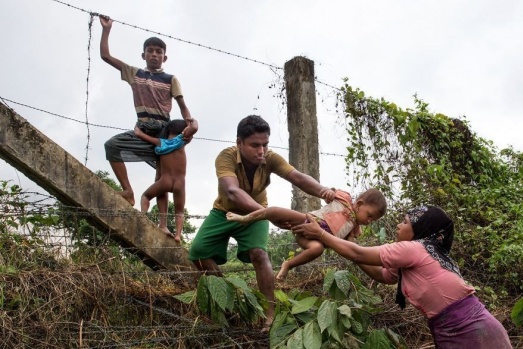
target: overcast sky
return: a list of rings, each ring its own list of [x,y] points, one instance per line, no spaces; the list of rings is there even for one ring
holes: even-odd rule
[[[207,215],[218,192],[213,161],[221,149],[234,143],[237,121],[250,114],[259,114],[270,123],[272,130],[270,146],[288,147],[286,111],[271,84],[282,84],[283,71],[175,39],[180,39],[280,67],[295,56],[304,56],[314,61],[317,79],[332,86],[341,86],[343,77],[348,77],[351,85],[376,98],[383,97],[403,108],[413,107],[413,94],[429,103],[430,110],[452,117],[466,116],[473,131],[501,148],[511,145],[517,150],[523,150],[523,90],[523,3],[519,0],[355,1],[269,0],[265,1],[225,0],[174,1],[170,0],[141,1],[135,0],[63,0],[77,9],[52,0],[1,0],[0,27],[2,39],[0,97],[74,119],[85,121],[86,108],[89,29],[89,14],[79,9],[108,15],[117,21],[171,36],[161,37],[167,44],[166,72],[176,75],[181,83],[186,103],[200,127],[195,139],[187,148],[188,161],[186,206],[190,214]],[[119,72],[99,59],[100,22],[96,16],[92,28],[87,117],[90,123],[132,129],[136,119],[129,85],[120,80]],[[88,130],[85,124],[66,120],[12,103],[7,103],[23,117],[84,164]],[[344,156],[346,145],[343,117],[333,109],[334,89],[317,84],[320,151]],[[111,54],[131,65],[145,66],[141,56],[143,40],[155,34],[115,22],[110,37]],[[102,144],[119,130],[89,126],[90,136],[87,167],[93,171],[104,170],[112,173]],[[322,184],[352,190],[353,186],[345,172],[343,156],[320,155],[320,177]],[[154,180],[154,171],[144,163],[127,164],[136,199]],[[268,196],[270,205],[290,207],[291,185],[274,175]],[[20,183],[26,190],[37,190],[38,186],[0,159],[0,178]],[[175,103],[171,118],[181,117]],[[274,149],[287,158],[287,150]]]

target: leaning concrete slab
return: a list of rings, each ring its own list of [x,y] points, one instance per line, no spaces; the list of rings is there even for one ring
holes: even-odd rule
[[[168,237],[145,216],[133,208],[116,192],[76,159],[30,124],[29,122],[0,102],[0,157],[24,174],[63,203],[86,213],[84,218],[102,231],[107,233],[124,247],[128,248],[141,257],[144,263],[154,269],[185,270],[195,270],[193,265],[187,258],[187,250]]]

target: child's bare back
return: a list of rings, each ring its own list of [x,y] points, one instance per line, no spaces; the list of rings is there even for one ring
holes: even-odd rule
[[[160,156],[160,169],[161,177],[167,176],[167,177],[171,178],[173,182],[178,178],[185,178],[186,172],[186,162],[187,164],[185,149],[181,148],[165,155]]]
[[[135,134],[142,139],[156,145],[155,151],[160,157],[158,163],[158,169],[159,177],[142,195],[140,204],[142,212],[148,212],[150,201],[153,197],[157,197],[169,192],[173,192],[174,201],[176,233],[174,236],[166,226],[159,227],[169,236],[174,237],[177,242],[181,242],[181,234],[183,226],[185,199],[186,153],[184,148],[185,144],[189,141],[197,130],[198,125],[196,120],[190,119],[190,126],[185,126],[185,122],[181,120],[174,120],[168,123],[166,127],[169,137],[164,139],[151,137],[145,134],[137,127],[135,127]]]

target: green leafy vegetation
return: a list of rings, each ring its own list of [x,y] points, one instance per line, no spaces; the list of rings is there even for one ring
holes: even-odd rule
[[[495,286],[500,295],[517,294],[523,289],[523,187],[523,154],[511,148],[499,150],[490,142],[479,137],[470,130],[468,122],[463,118],[450,118],[440,113],[429,112],[428,104],[414,95],[414,108],[402,109],[392,102],[368,97],[360,90],[345,83],[339,100],[346,106],[348,141],[347,168],[361,185],[376,186],[388,194],[391,212],[403,212],[404,207],[424,203],[441,206],[454,218],[456,225],[456,240],[454,252],[467,277],[472,270],[483,270],[487,272],[473,275],[472,281]],[[398,219],[389,215],[391,221]]]
[[[199,280],[197,290],[184,293],[175,297],[186,304],[195,304],[203,315],[210,317],[216,323],[223,326],[229,326],[228,318],[234,318],[239,315],[238,320],[244,323],[253,323],[264,316],[263,309],[261,304],[267,300],[260,298],[260,293],[253,290],[248,286],[244,280],[236,277],[231,277],[223,278],[210,275],[203,275]]]
[[[226,279],[207,274],[195,280],[183,273],[162,274],[150,272],[140,261],[98,228],[89,225],[80,212],[55,202],[38,206],[28,193],[8,181],[0,181],[0,310],[5,330],[1,344],[11,348],[23,338],[22,347],[73,347],[102,345],[132,347],[169,347],[190,348],[233,347],[246,338],[247,348],[255,347],[260,340],[272,348],[407,348],[431,341],[423,318],[416,312],[399,312],[391,299],[394,289],[370,282],[363,274],[329,250],[325,251],[320,262],[294,269],[276,292],[275,319],[268,335],[258,333],[257,325],[263,322],[268,300],[257,290],[254,270],[236,259],[234,246],[228,252],[229,262],[225,267]],[[456,233],[452,256],[459,264],[465,277],[475,288],[482,301],[501,319],[518,346],[522,344],[515,328],[523,326],[523,170],[523,154],[511,148],[501,149],[472,132],[466,118],[453,118],[429,111],[429,104],[414,95],[414,107],[404,109],[389,101],[373,98],[346,83],[338,96],[347,126],[347,171],[355,181],[351,186],[380,188],[387,195],[390,210],[386,217],[366,228],[358,243],[372,245],[392,241],[395,225],[406,207],[423,203],[440,205],[455,219]],[[291,233],[271,232],[269,253],[275,267],[298,251]],[[73,247],[65,252],[54,244],[58,231]],[[91,332],[91,343],[78,341],[82,332],[77,328],[83,322]],[[108,173],[100,171],[96,174],[115,190],[120,189]],[[185,220],[183,246],[189,246],[188,235],[196,230]],[[157,221],[157,206],[149,214],[150,220]],[[291,282],[294,274],[298,275],[296,285]],[[126,333],[116,331],[133,326]],[[169,229],[175,230],[169,219]]]
[[[512,319],[515,324],[519,327],[523,326],[523,299],[522,297],[515,305],[512,311],[511,316]]]
[[[379,312],[380,297],[362,284],[358,278],[346,270],[329,270],[325,276],[323,288],[327,296],[316,296],[309,293],[294,290],[287,294],[280,290],[276,292],[277,305],[276,310],[276,316],[270,332],[270,348],[374,348],[382,346],[384,348],[406,348],[405,344],[398,335],[387,329],[371,329],[370,315]]]

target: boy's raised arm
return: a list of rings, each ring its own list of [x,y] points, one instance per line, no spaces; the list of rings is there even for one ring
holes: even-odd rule
[[[122,61],[110,55],[110,53],[108,40],[113,21],[107,16],[103,15],[99,15],[101,26],[102,24],[102,32],[100,44],[100,56],[104,61],[120,71],[122,70]]]

